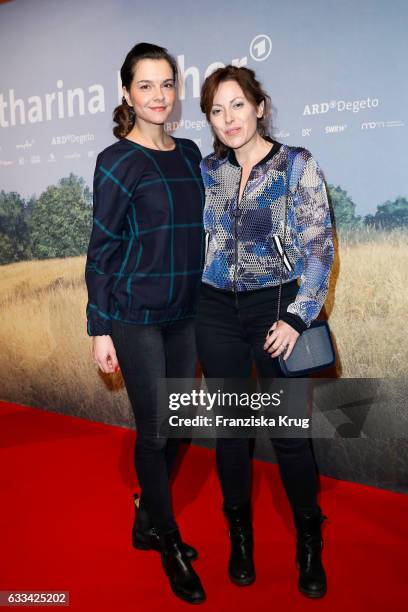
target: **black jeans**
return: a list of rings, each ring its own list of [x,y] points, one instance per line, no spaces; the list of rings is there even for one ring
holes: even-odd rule
[[[169,480],[180,440],[157,437],[158,402],[157,397],[157,378],[195,378],[196,356],[193,318],[182,320],[149,325],[131,325],[116,321],[112,321],[112,338],[134,415],[137,432],[135,450],[135,467],[141,489],[141,500],[158,532],[163,533],[171,531],[177,527],[172,510]]]
[[[196,333],[198,354],[205,377],[212,378],[249,378],[254,360],[258,376],[262,378],[282,377],[276,358],[272,358],[263,348],[267,332],[276,319],[278,288],[270,288],[234,294],[228,291],[216,289],[203,283],[196,322]],[[318,514],[317,497],[317,473],[309,438],[275,438],[271,440],[276,454],[282,482],[294,513],[306,511]],[[216,450],[217,468],[224,499],[224,503],[227,507],[236,506],[246,503],[251,495],[249,439],[234,439],[218,438]],[[282,286],[281,312],[286,311],[287,305],[294,300],[298,289],[296,280]]]

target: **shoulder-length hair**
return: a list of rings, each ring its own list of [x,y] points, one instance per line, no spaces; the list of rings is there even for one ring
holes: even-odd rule
[[[220,83],[227,81],[236,81],[241,88],[246,98],[256,107],[263,101],[264,103],[264,109],[263,116],[257,120],[257,129],[261,136],[270,136],[269,132],[271,109],[271,98],[264,90],[261,84],[257,79],[254,71],[246,67],[239,67],[231,65],[227,66],[216,70],[205,79],[201,89],[201,93],[200,106],[202,111],[206,116],[207,120],[211,123],[210,116],[214,97]],[[220,158],[224,157],[228,151],[228,147],[219,140],[214,133],[214,150],[217,157]]]

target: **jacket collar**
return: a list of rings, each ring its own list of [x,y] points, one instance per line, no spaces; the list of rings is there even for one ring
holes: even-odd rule
[[[264,139],[273,144],[272,148],[263,159],[261,159],[258,163],[254,165],[254,168],[264,163],[270,159],[278,152],[282,145],[283,144],[274,140],[268,136],[265,136]],[[237,160],[235,154],[234,149],[230,148],[228,152],[227,157],[228,162],[235,166],[240,167],[240,165]]]

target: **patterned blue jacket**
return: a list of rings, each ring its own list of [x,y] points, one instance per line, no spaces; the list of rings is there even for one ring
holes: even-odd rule
[[[203,159],[200,165],[206,192],[206,200],[204,214],[204,228],[208,235],[208,247],[202,281],[217,288],[240,292],[279,285],[282,251],[286,194],[288,193],[288,204],[286,238],[283,256],[283,283],[299,278],[299,290],[294,301],[280,317],[300,332],[308,327],[318,315],[325,301],[334,254],[330,213],[323,175],[318,165],[308,150],[300,147],[293,147],[267,139],[274,143],[271,152],[252,169],[238,206],[238,195],[242,172],[232,148],[224,158],[218,159],[214,153]]]

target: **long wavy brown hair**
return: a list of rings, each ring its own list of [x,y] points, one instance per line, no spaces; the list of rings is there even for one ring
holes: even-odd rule
[[[261,136],[270,136],[271,107],[272,108],[270,96],[265,92],[261,84],[257,79],[254,71],[246,67],[239,67],[231,65],[216,70],[206,78],[202,86],[200,104],[201,109],[210,123],[210,115],[214,97],[220,83],[227,81],[236,81],[241,88],[246,98],[256,107],[263,101],[264,103],[264,109],[263,116],[257,120],[257,129]],[[228,147],[220,141],[214,133],[214,142],[213,144],[215,153],[218,158],[224,157],[228,151]]]
[[[128,53],[122,66],[120,71],[122,84],[129,92],[134,75],[135,69],[138,62],[144,59],[152,59],[156,60],[165,59],[169,64],[172,70],[175,83],[177,82],[178,74],[178,69],[177,64],[173,56],[168,53],[167,49],[150,43],[139,43],[132,48]],[[113,133],[118,139],[126,137],[135,125],[136,117],[135,113],[132,107],[127,104],[125,97],[122,97],[122,103],[113,110],[113,121],[118,124],[113,128]]]

